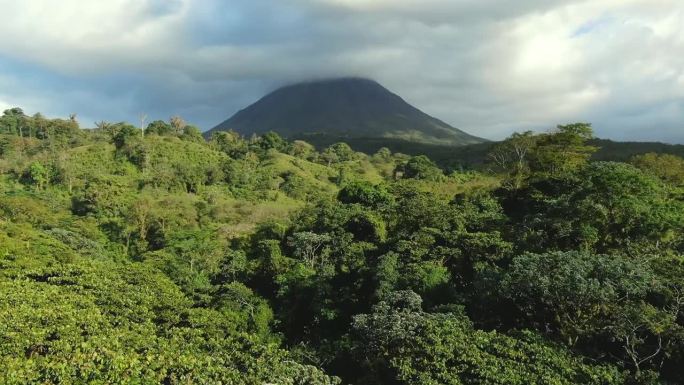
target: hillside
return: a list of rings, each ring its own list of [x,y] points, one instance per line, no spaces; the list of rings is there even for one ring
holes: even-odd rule
[[[403,99],[372,80],[353,78],[338,79],[307,82],[283,87],[267,95],[209,131],[208,135],[216,131],[233,130],[243,135],[260,134],[270,131],[274,131],[287,138],[316,134],[324,134],[337,137],[341,140],[353,138],[384,138],[401,139],[413,142],[458,145],[462,145],[484,142],[485,140],[468,134],[451,126],[444,122],[428,115],[407,103]]]
[[[0,118],[0,384],[142,384],[424,385],[429,384],[500,385],[666,385],[684,382],[684,158],[652,152],[623,162],[596,161],[590,124],[563,125],[553,132],[515,136],[496,148],[496,155],[481,171],[445,171],[424,155],[412,156],[381,149],[370,155],[355,151],[346,143],[336,142],[318,149],[302,140],[287,141],[273,132],[247,138],[232,132],[217,132],[206,142],[192,125],[175,129],[167,122],[153,122],[144,131],[127,123],[103,124],[96,130],[81,130],[76,122],[12,113]]]

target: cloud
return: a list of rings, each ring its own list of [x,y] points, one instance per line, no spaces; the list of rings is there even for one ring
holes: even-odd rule
[[[12,107],[11,104],[1,99],[0,100],[0,111],[4,111]]]
[[[515,130],[544,129],[570,121],[592,121],[600,136],[621,139],[684,141],[684,4],[676,0],[529,0],[506,3],[492,0],[292,0],[287,2],[272,0],[115,0],[104,2],[28,0],[22,2],[0,0],[5,18],[0,27],[0,100],[50,114],[79,113],[85,126],[97,119],[134,120],[141,111],[156,119],[178,114],[208,129],[277,86],[305,79],[352,75],[374,78],[418,107],[458,127],[483,137],[502,138]]]

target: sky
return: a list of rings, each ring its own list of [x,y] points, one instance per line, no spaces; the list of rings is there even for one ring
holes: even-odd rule
[[[207,130],[279,86],[312,79],[354,76],[372,78],[420,109],[474,135],[497,140],[521,130],[547,130],[558,124],[581,121],[593,123],[597,136],[617,140],[641,140],[684,143],[684,1],[678,0],[148,0],[86,1],[82,0],[0,0],[3,17],[0,26],[0,109],[18,105],[28,113],[39,112],[54,117],[76,113],[82,126],[91,127],[99,120],[136,122],[143,113],[151,120],[178,115]]]

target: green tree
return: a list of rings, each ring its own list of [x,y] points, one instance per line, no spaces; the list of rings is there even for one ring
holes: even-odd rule
[[[650,300],[665,288],[646,260],[640,261],[620,256],[604,255],[595,255],[579,252],[528,254],[517,257],[501,282],[502,296],[513,300],[527,319],[538,329],[555,334],[569,346],[582,347],[591,354],[602,355],[608,352],[632,367],[639,377],[644,367],[656,369],[660,360],[673,353],[667,348],[672,345],[673,331],[681,329],[676,320],[684,302],[677,299],[665,306]],[[602,343],[601,349],[595,349]]]
[[[183,133],[180,137],[184,140],[200,143],[204,143],[204,139],[200,130],[196,126],[188,125],[183,129]]]
[[[648,295],[655,278],[647,265],[619,256],[595,255],[579,252],[559,252],[544,254],[526,254],[515,258],[511,267],[503,279],[501,287],[502,295],[515,301],[525,315],[533,321],[535,327],[540,329],[551,328],[570,346],[575,345],[580,338],[591,338],[605,328],[617,307],[624,306],[626,301],[639,301]]]
[[[406,178],[420,179],[436,181],[442,178],[443,174],[442,170],[437,167],[436,164],[427,157],[423,155],[411,157],[403,167],[403,176]]]
[[[629,243],[637,241],[667,242],[672,241],[671,232],[680,230],[684,224],[683,212],[680,204],[670,199],[667,192],[657,180],[645,174],[632,166],[620,163],[598,162],[591,164],[580,176],[582,182],[581,186],[573,195],[570,204],[576,208],[580,226],[598,235],[598,247],[603,248],[624,246]]]
[[[340,202],[348,204],[360,204],[368,207],[375,208],[391,204],[394,201],[392,195],[382,186],[378,185],[374,185],[368,182],[361,181],[357,181],[346,184],[339,192],[337,198]]]
[[[136,140],[140,138],[140,130],[134,126],[129,124],[121,124],[116,130],[115,134],[112,138],[112,143],[116,146],[117,150],[120,150],[134,142]]]
[[[569,173],[576,172],[586,165],[592,155],[598,149],[587,144],[589,140],[593,138],[593,130],[590,123],[575,123],[566,125],[558,125],[555,130],[547,133],[535,134],[530,131],[519,133],[515,133],[504,141],[494,146],[487,157],[493,170],[507,174],[507,181],[512,187],[517,189],[522,187],[530,177],[535,176],[544,177],[548,176],[557,177]]]
[[[50,173],[48,169],[39,162],[34,162],[30,164],[27,174],[27,178],[30,183],[36,186],[37,189],[41,190],[45,188],[48,183],[50,179]]]
[[[665,154],[649,153],[633,157],[630,163],[645,172],[653,174],[657,176],[663,180],[676,186],[684,186],[684,159],[675,155]]]
[[[373,307],[372,313],[355,316],[352,326],[355,343],[353,348],[357,364],[362,370],[354,370],[359,377],[356,383],[365,384],[455,384],[504,384],[508,385],[521,384],[622,384],[624,380],[617,369],[609,366],[587,365],[567,351],[545,344],[532,333],[524,333],[517,339],[493,332],[477,331],[461,312],[437,313],[426,313],[421,310],[421,298],[413,292],[398,292],[392,294],[384,301]]]
[[[298,232],[288,238],[288,244],[294,251],[294,256],[304,262],[312,269],[316,268],[319,265],[327,263],[325,259],[329,253],[326,249],[326,246],[331,242],[332,238],[327,234],[318,234],[311,232]]]
[[[506,213],[517,226],[517,240],[521,248],[530,251],[542,251],[546,249],[559,249],[563,250],[584,249],[600,252],[623,249],[630,245],[660,244],[673,245],[681,241],[677,234],[683,225],[681,203],[673,199],[660,181],[627,164],[612,162],[592,162],[579,172],[556,177],[538,178],[519,191],[499,191]]]
[[[590,123],[574,123],[566,125],[558,125],[556,130],[550,133],[544,134],[540,137],[532,154],[530,165],[533,172],[555,175],[571,172],[581,169],[588,161],[593,153],[597,151],[597,148],[587,144],[588,140],[593,138],[593,130]]]
[[[504,141],[494,146],[490,153],[488,154],[488,158],[496,171],[507,173],[514,188],[520,188],[525,180],[531,172],[529,163],[540,137],[531,131],[521,133],[515,133]]]
[[[219,131],[213,133],[209,144],[217,150],[222,152],[234,159],[239,159],[244,157],[249,151],[247,142],[240,135],[233,131]]]
[[[8,134],[17,135],[23,137],[28,135],[26,124],[27,117],[21,108],[16,107],[9,109],[5,110],[2,117],[0,117],[0,133],[4,133]]]
[[[298,158],[305,159],[309,159],[315,152],[315,147],[309,143],[305,141],[301,140],[295,140],[290,144],[288,153]]]
[[[187,124],[183,118],[179,116],[175,115],[176,116],[172,116],[169,120],[169,123],[175,135],[180,136],[182,133]]]
[[[387,147],[383,147],[379,149],[378,149],[376,153],[373,156],[373,157],[383,161],[386,161],[390,159],[392,155],[392,153]]]
[[[257,143],[258,147],[265,151],[272,149],[281,152],[285,150],[287,143],[278,133],[271,131],[262,135],[257,139]]]
[[[322,158],[327,164],[329,166],[336,163],[346,162],[351,161],[356,159],[356,154],[348,144],[342,142],[336,143],[330,146],[323,151],[321,155]]]
[[[167,135],[171,135],[175,134],[174,129],[171,125],[161,120],[157,120],[148,124],[145,130],[145,135],[154,134],[162,136]]]

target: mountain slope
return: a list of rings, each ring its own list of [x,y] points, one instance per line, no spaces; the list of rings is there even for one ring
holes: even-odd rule
[[[344,78],[328,80],[307,82],[284,87],[272,92],[214,128],[209,133],[219,130],[233,130],[245,135],[258,134],[273,131],[290,138],[314,134],[322,134],[342,138],[388,138],[401,139],[415,142],[454,145],[462,145],[485,142],[485,140],[468,134],[451,126],[440,120],[430,116],[407,103],[403,99],[372,80],[356,78]]]

